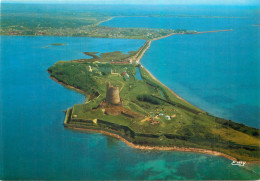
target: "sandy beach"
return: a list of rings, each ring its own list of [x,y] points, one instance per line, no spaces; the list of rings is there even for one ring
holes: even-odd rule
[[[193,33],[193,34],[197,34],[208,33],[213,33],[220,32],[233,31],[232,29],[227,29],[229,30],[220,30],[210,31],[206,31]]]
[[[138,64],[142,58],[144,54],[150,47],[152,41],[150,40],[149,39],[146,43],[149,45],[145,48],[138,51],[136,55],[135,60]],[[139,56],[139,54],[142,50],[142,52]]]
[[[180,33],[173,33],[160,37],[152,39],[152,41],[155,41],[161,39],[166,38],[173,35],[178,34],[182,34]]]
[[[112,17],[110,18],[109,18],[105,20],[99,22],[95,24],[96,26],[108,21],[112,20],[112,19],[116,17]],[[93,26],[93,25],[92,24],[92,26]]]

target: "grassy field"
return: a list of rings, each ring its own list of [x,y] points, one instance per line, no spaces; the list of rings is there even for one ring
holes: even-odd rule
[[[181,99],[167,88],[156,80],[152,78],[146,69],[141,66],[134,64],[127,63],[115,64],[107,62],[94,62],[86,60],[84,61],[70,61],[66,62],[62,61],[58,62],[47,70],[52,74],[50,75],[60,81],[89,93],[88,98],[85,104],[74,105],[69,118],[68,125],[84,128],[95,128],[115,130],[132,139],[134,143],[144,145],[171,146],[191,147],[209,149],[222,152],[246,161],[259,160],[259,148],[260,142],[258,129],[253,128],[227,120],[212,116]],[[102,107],[100,103],[105,100],[106,92],[106,85],[108,81],[113,85],[118,85],[122,102],[121,107]],[[142,80],[138,80],[135,76],[138,68],[140,69]],[[108,109],[115,110],[124,110],[115,115],[107,111]],[[129,77],[124,76],[123,72],[127,73]],[[168,119],[164,116],[168,115],[171,119]],[[126,112],[130,114],[121,113]]]
[[[85,61],[87,60],[89,62],[101,61],[102,62],[120,62],[129,61],[130,58],[134,56],[137,52],[138,51],[131,51],[125,54],[120,51],[114,51],[116,52],[101,53],[100,56],[96,55],[99,52],[84,52],[84,54],[93,57],[89,59],[85,59],[75,60],[78,61]]]
[[[65,43],[53,43],[50,45],[55,46],[59,46],[68,45]]]

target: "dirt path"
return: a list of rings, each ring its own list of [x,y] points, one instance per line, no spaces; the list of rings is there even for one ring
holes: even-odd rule
[[[173,33],[160,37],[152,39],[152,41],[155,41],[161,39],[166,38],[173,35],[178,34],[183,34],[181,33]]]
[[[97,26],[101,24],[102,23],[112,20],[114,17],[110,17],[112,18],[109,18],[105,20],[99,22],[94,25]],[[93,25],[92,24],[92,26],[93,26]]]
[[[223,32],[228,31],[234,31],[231,29],[227,29],[229,30],[223,30],[209,31],[199,32],[193,33],[191,34],[196,34],[209,33]]]
[[[125,87],[125,83],[122,82],[118,80],[115,81],[122,83],[121,84],[122,86],[119,91],[121,92],[124,87]]]
[[[149,48],[151,44],[152,41],[150,40],[148,40],[144,45],[142,49],[137,52],[136,57],[134,57],[135,60],[138,64],[142,58],[144,54]],[[147,43],[147,47],[146,45]]]

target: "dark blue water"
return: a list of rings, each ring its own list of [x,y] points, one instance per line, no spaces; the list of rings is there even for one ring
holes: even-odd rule
[[[46,69],[59,60],[69,60],[79,58],[84,58],[83,51],[97,51],[102,52],[120,50],[125,52],[137,49],[145,42],[141,40],[125,40],[81,38],[41,37],[11,37],[1,36],[1,43],[1,104],[1,149],[0,179],[56,179],[137,179],[251,179],[256,179],[260,177],[253,172],[237,166],[231,166],[231,161],[224,158],[201,154],[176,152],[154,152],[141,151],[130,148],[120,141],[100,134],[75,132],[71,130],[66,130],[63,126],[64,115],[62,111],[76,103],[84,102],[84,96],[71,90],[67,89],[50,79]],[[59,46],[50,46],[50,48],[42,48],[53,43],[66,43],[69,45]]]
[[[257,56],[258,47],[252,47],[250,43],[255,43],[255,38],[247,37],[251,39],[238,38],[237,32],[223,32],[223,33],[191,35],[182,36],[178,35],[162,40],[154,42],[149,50],[142,60],[142,62],[151,72],[179,95],[193,104],[215,115],[253,126],[258,127],[259,125],[260,102],[259,97],[260,87],[258,54]],[[154,54],[160,57],[160,62],[155,58]],[[162,52],[158,47],[164,47]]]
[[[60,37],[11,37],[1,36],[0,92],[0,179],[57,180],[79,179],[84,180],[116,180],[167,179],[171,180],[178,179],[182,180],[187,179],[259,179],[259,165],[248,165],[244,167],[232,166],[231,161],[224,158],[208,155],[194,153],[147,151],[141,151],[130,148],[117,139],[94,133],[68,130],[63,127],[64,114],[62,111],[73,105],[84,101],[84,96],[74,91],[67,89],[49,78],[49,74],[45,70],[59,60],[69,60],[87,57],[81,52],[90,51],[98,52],[119,51],[126,52],[137,49],[145,42],[141,40],[130,40]],[[255,41],[253,33],[250,39],[236,36],[236,40],[230,38],[226,33],[212,34],[210,40],[208,34],[192,36],[175,36],[154,42],[143,58],[142,63],[167,85],[191,102],[195,104],[202,102],[199,106],[203,106],[206,99],[202,96],[209,95],[211,91],[221,95],[224,102],[228,100],[232,106],[232,101],[224,97],[222,92],[229,84],[228,88],[244,85],[248,88],[238,90],[232,99],[236,101],[236,94],[245,94],[242,100],[247,101],[245,107],[256,104],[258,97],[254,94],[258,89],[258,75],[256,70],[260,66],[254,57],[259,57],[254,48],[250,51],[245,47]],[[241,46],[240,52],[236,51],[242,58],[238,60],[242,66],[235,64],[230,54],[228,60],[220,45],[209,43],[211,41],[221,41],[225,48],[227,43],[231,45],[233,41],[240,41],[240,45],[233,47]],[[146,13],[159,10],[154,6],[147,9],[137,8],[127,13]],[[212,106],[216,105],[219,111],[218,103],[214,102],[204,109],[208,111],[214,111]],[[40,4],[35,8],[26,5],[25,10],[39,11]],[[228,85],[229,78],[226,73],[226,69],[230,71],[233,78]],[[194,9],[190,11],[185,8],[178,12],[202,12]],[[82,10],[83,6],[68,6],[64,9],[74,8]],[[68,43],[63,46],[49,46],[53,43]],[[114,9],[113,12],[124,11],[127,7]],[[240,74],[248,79],[239,83]],[[215,85],[212,79],[221,80],[219,85]],[[211,60],[216,55],[225,59]],[[171,8],[164,7],[166,12],[171,12]],[[234,74],[233,68],[241,71]],[[219,98],[208,98],[208,100],[219,100]],[[218,46],[218,52],[211,47]],[[171,75],[171,79],[163,79],[169,75]],[[248,96],[248,91],[252,92],[252,97]],[[208,56],[203,50],[211,52]],[[192,54],[187,56],[188,49]],[[109,7],[104,11],[112,11]],[[204,44],[207,38],[209,44]],[[244,73],[250,68],[251,72]],[[223,75],[217,74],[220,70]],[[166,47],[165,43],[172,45]],[[102,6],[98,11],[103,11]],[[249,40],[245,46],[245,40]],[[241,62],[244,56],[245,62]],[[239,113],[243,114],[244,109]],[[220,60],[220,65],[216,64]],[[229,64],[233,65],[225,68]],[[221,115],[225,115],[221,110]]]
[[[232,29],[234,31],[226,32],[213,33],[194,35],[176,35],[153,42],[150,48],[146,53],[141,62],[148,69],[160,80],[169,87],[186,100],[195,105],[214,115],[229,119],[255,127],[260,127],[259,123],[260,113],[260,99],[259,94],[260,90],[259,55],[260,44],[259,39],[260,26],[253,26],[259,23],[257,17],[258,13],[249,8],[247,13],[240,13],[239,9],[228,16],[232,17],[243,17],[244,14],[246,18],[202,18],[156,17],[122,17],[116,18],[102,24],[108,26],[133,27],[167,28],[170,29],[183,29],[203,31]]]

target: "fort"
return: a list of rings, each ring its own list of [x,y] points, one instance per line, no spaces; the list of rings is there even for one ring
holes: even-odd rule
[[[121,100],[120,99],[119,90],[118,86],[116,86],[110,85],[110,82],[107,83],[106,98],[106,102],[110,104],[120,104]]]
[[[238,123],[213,116],[185,101],[160,82],[147,70],[142,65],[130,64],[114,64],[107,62],[102,62],[98,63],[86,61],[71,61],[67,62],[61,61],[52,66],[48,70],[52,78],[68,86],[73,87],[84,92],[87,96],[88,102],[81,104],[77,104],[67,110],[64,125],[65,127],[75,129],[83,129],[95,131],[110,135],[125,141],[131,147],[144,149],[167,150],[193,151],[223,156],[232,160],[241,160],[249,162],[260,160],[259,137],[260,133],[259,129],[254,128]],[[120,76],[115,76],[108,73],[113,72],[120,72]],[[139,70],[141,80],[134,78]],[[93,71],[89,71],[90,67],[101,72],[98,74]],[[127,73],[129,76],[127,79],[123,76]]]

